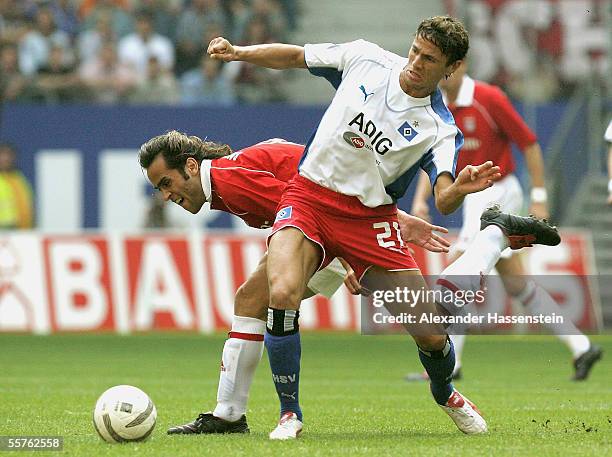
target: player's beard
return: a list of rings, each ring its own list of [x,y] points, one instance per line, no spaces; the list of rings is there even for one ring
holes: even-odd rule
[[[206,200],[205,197],[204,192],[201,186],[201,183],[198,183],[199,180],[194,179],[192,180],[190,176],[186,175],[184,184],[185,192],[183,204],[183,208],[192,213],[192,214],[196,214],[199,212]]]

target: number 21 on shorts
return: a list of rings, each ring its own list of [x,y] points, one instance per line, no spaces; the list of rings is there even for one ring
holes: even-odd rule
[[[399,225],[397,221],[391,223],[385,221],[381,222],[374,223],[372,227],[376,230],[383,229],[384,231],[376,234],[379,246],[386,248],[400,248],[404,246],[403,240],[402,240],[400,232]],[[391,225],[394,229],[392,231]]]

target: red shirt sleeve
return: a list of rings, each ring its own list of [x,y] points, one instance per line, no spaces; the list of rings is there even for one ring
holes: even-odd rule
[[[505,93],[500,89],[496,87],[490,87],[490,105],[487,107],[497,126],[503,133],[523,151],[526,147],[531,145],[537,141],[535,133],[530,129],[522,118],[515,109]]]

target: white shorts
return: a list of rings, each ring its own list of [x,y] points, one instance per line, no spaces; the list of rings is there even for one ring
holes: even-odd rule
[[[463,224],[459,234],[458,239],[452,250],[465,251],[480,230],[480,216],[485,209],[494,204],[498,204],[503,212],[514,214],[519,214],[523,206],[523,192],[519,182],[514,174],[509,174],[489,188],[483,191],[467,195],[464,200],[463,205]],[[513,253],[512,249],[508,248],[502,252],[501,258],[509,258]]]
[[[315,273],[308,283],[307,286],[311,291],[329,298],[341,287],[344,282],[346,271],[338,259],[334,258],[327,267]]]

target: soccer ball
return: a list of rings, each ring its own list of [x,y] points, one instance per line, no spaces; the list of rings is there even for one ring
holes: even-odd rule
[[[95,429],[102,439],[110,443],[114,443],[145,440],[152,432],[156,424],[157,412],[153,402],[146,393],[135,387],[127,385],[118,385],[107,390],[98,398],[93,414],[93,421]]]

